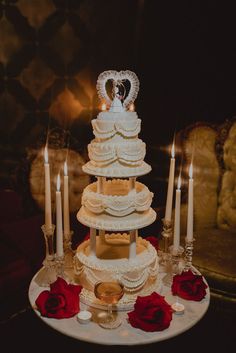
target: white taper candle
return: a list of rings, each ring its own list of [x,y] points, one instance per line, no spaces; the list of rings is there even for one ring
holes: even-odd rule
[[[169,174],[168,185],[167,196],[166,205],[165,216],[165,220],[167,221],[171,221],[172,210],[173,194],[174,183],[175,165],[175,156],[174,143],[173,141],[171,152],[171,156]]]
[[[188,194],[188,204],[187,223],[187,239],[188,241],[192,241],[193,237],[193,176],[193,166],[191,162],[189,169],[189,175]]]
[[[63,211],[64,229],[64,233],[65,235],[69,235],[70,233],[70,219],[69,200],[69,181],[68,172],[67,163],[65,160],[64,167],[64,180],[63,199]]]
[[[60,181],[60,176],[58,173],[57,180],[56,200],[56,254],[58,257],[62,257],[64,255],[63,244],[63,237],[62,218],[62,204],[61,200]]]
[[[174,233],[173,244],[173,251],[178,251],[180,243],[180,215],[181,197],[181,177],[179,174],[177,187],[176,191],[175,208]]]
[[[44,162],[45,180],[45,227],[46,229],[50,229],[52,226],[52,222],[51,203],[51,196],[50,177],[50,167],[48,161],[48,151],[47,146],[45,146],[44,153],[44,158],[45,164]]]

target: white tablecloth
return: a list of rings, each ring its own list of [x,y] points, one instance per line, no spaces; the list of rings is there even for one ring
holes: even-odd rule
[[[173,318],[169,327],[163,331],[157,332],[147,332],[134,328],[128,323],[127,318],[128,317],[126,312],[120,312],[119,314],[122,319],[122,324],[118,328],[111,330],[107,330],[100,327],[97,323],[92,321],[87,324],[82,324],[77,321],[76,316],[69,319],[55,319],[42,317],[40,313],[36,310],[35,311],[39,318],[51,327],[61,333],[79,340],[94,343],[106,345],[138,345],[156,342],[168,339],[177,335],[189,329],[197,323],[205,314],[208,308],[210,300],[209,289],[205,298],[199,302],[184,300],[178,297],[178,301],[185,305],[185,312],[181,315],[173,314]],[[29,299],[33,308],[35,308],[35,301],[38,296],[45,288],[39,287],[33,278],[30,284],[29,291]],[[172,296],[170,288],[162,285],[159,294],[164,295],[166,300],[170,305],[176,302],[176,296]],[[81,310],[86,309],[91,310],[82,303],[80,304]],[[96,309],[92,309],[94,318],[99,311]]]

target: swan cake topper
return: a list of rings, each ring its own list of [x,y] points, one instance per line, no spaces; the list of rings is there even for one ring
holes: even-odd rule
[[[128,70],[119,72],[114,70],[108,70],[100,74],[97,81],[97,86],[96,86],[99,98],[106,103],[110,107],[109,111],[114,112],[121,112],[127,110],[129,107],[135,100],[138,94],[139,88],[139,81],[137,75],[133,72]],[[112,90],[112,101],[108,94],[106,85],[109,80],[111,80],[113,85]],[[129,81],[130,87],[128,94],[127,95],[126,89],[124,83],[125,81]]]

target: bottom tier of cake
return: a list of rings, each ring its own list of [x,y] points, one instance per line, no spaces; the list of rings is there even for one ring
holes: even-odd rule
[[[96,256],[90,255],[90,240],[84,241],[77,249],[74,260],[75,266],[75,275],[76,281],[84,287],[80,295],[80,300],[89,305],[100,308],[104,308],[107,306],[94,296],[94,287],[97,282],[104,281],[118,281],[122,283],[124,287],[124,295],[113,309],[118,310],[131,310],[136,300],[137,296],[144,296],[160,290],[161,282],[158,276],[159,265],[157,252],[153,246],[147,241],[139,236],[137,239],[137,249],[135,258],[129,259],[129,234],[110,234],[103,237],[97,236],[97,247]]]

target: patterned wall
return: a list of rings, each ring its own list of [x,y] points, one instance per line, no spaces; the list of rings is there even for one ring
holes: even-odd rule
[[[143,1],[120,1],[98,0],[5,0],[0,3],[0,151],[1,158],[0,175],[1,185],[20,190],[28,201],[28,209],[32,207],[32,196],[37,205],[41,205],[43,187],[41,183],[43,172],[42,148],[47,140],[54,160],[63,161],[68,148],[77,154],[71,153],[72,174],[78,177],[77,183],[81,186],[75,192],[75,198],[80,197],[81,189],[90,181],[82,173],[81,166],[86,158],[86,147],[92,136],[90,120],[97,115],[99,104],[95,89],[97,76],[102,70],[128,68],[132,70],[135,66],[135,52],[137,43],[136,32],[137,28],[136,23],[138,10]],[[35,173],[32,166],[41,167],[41,172]]]

